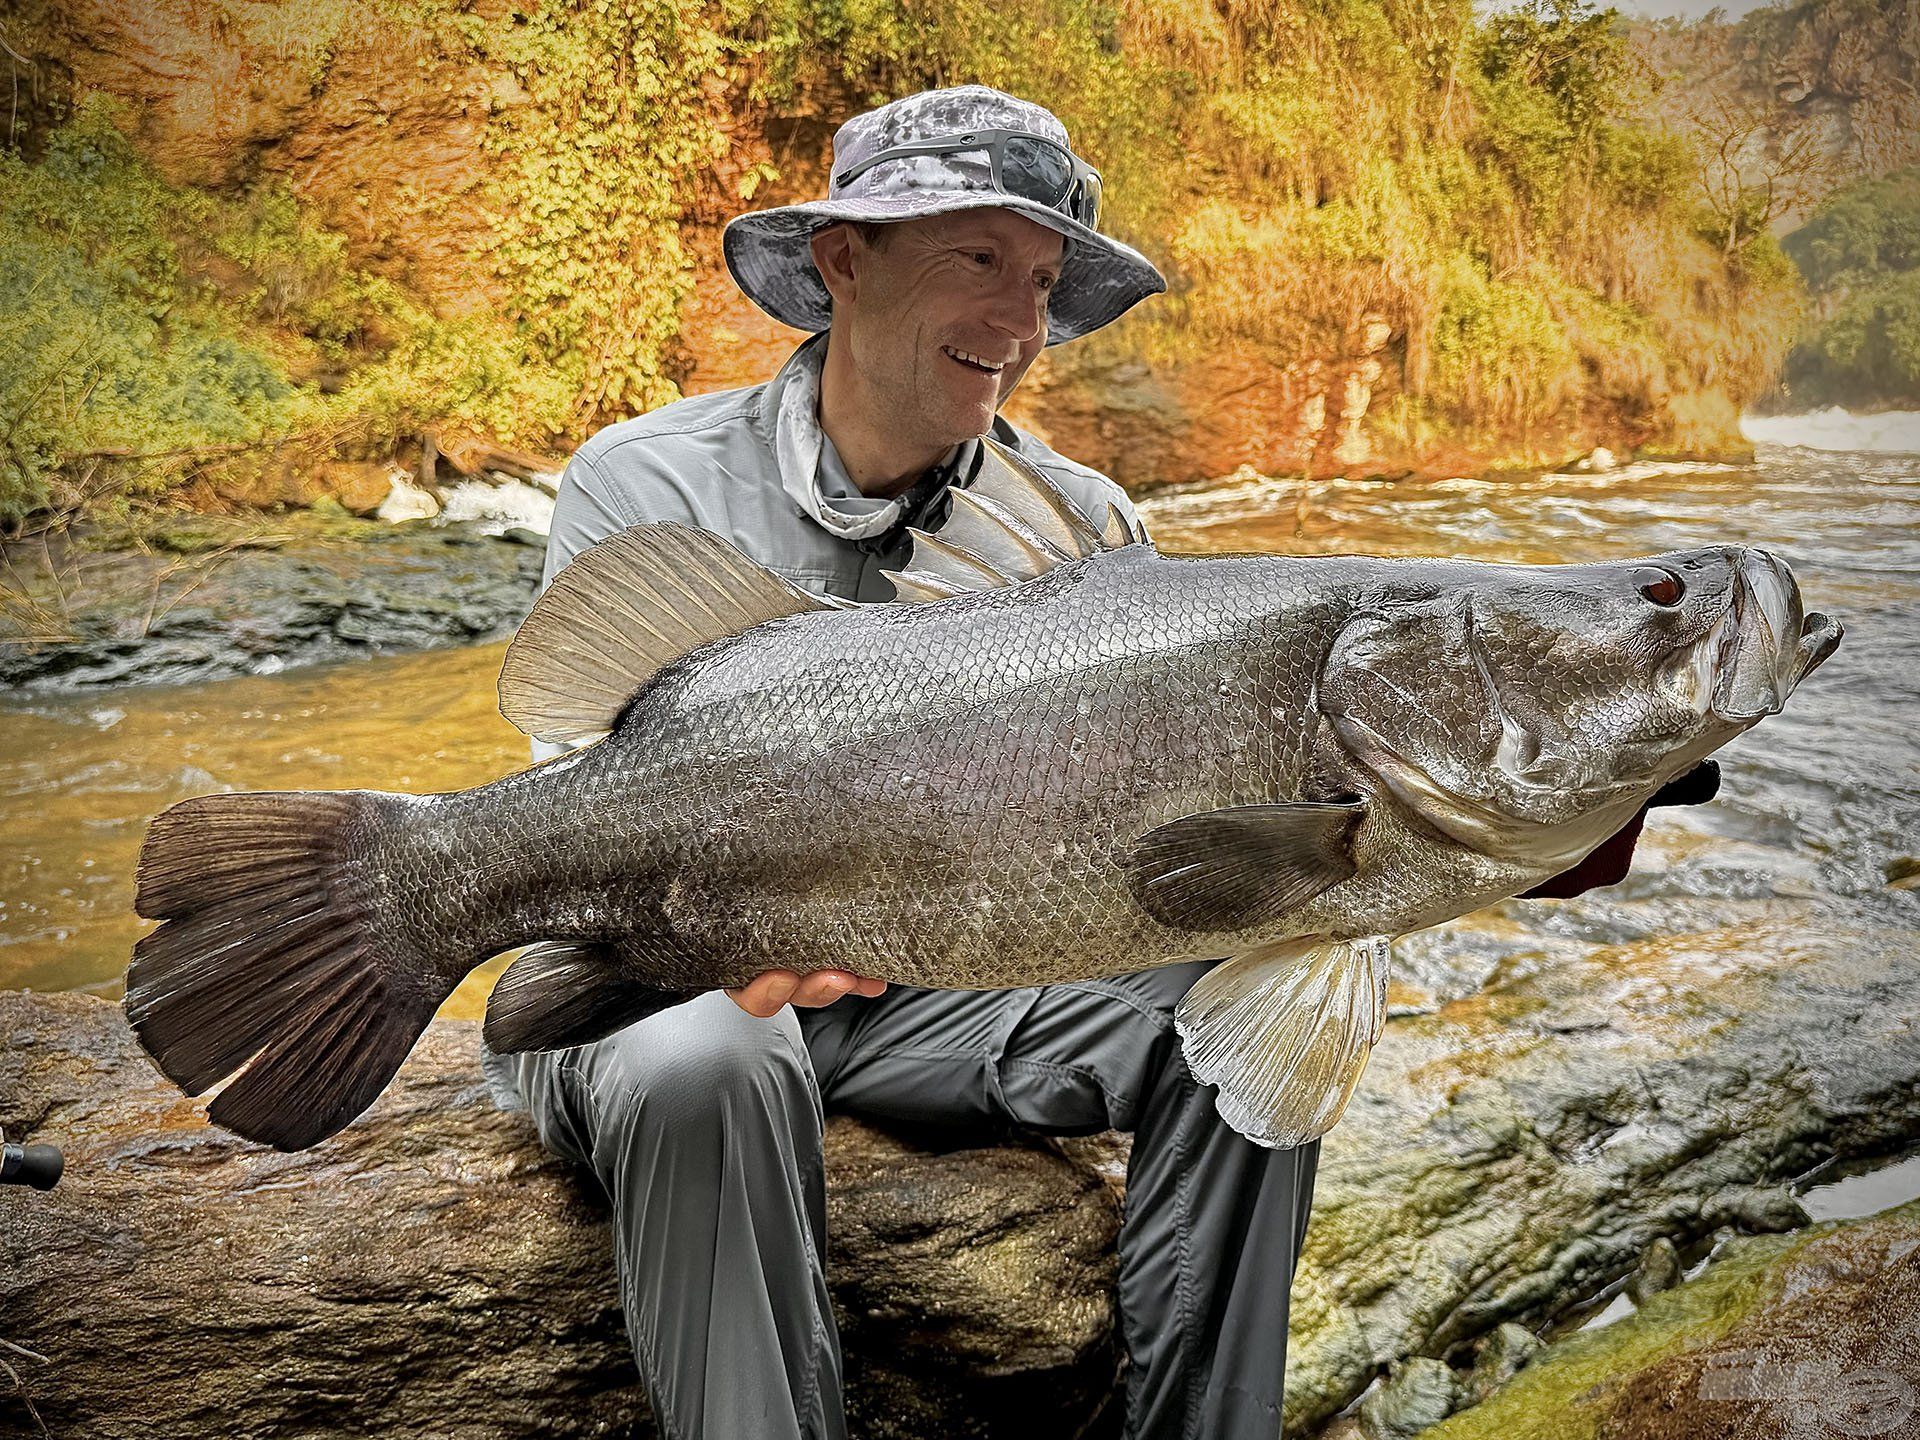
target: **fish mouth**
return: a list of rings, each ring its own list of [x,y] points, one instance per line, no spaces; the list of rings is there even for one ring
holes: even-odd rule
[[[1743,726],[1780,711],[1799,683],[1837,650],[1845,628],[1834,618],[1817,611],[1802,613],[1799,589],[1787,565],[1764,550],[1751,550],[1741,559],[1728,608],[1695,646],[1689,658],[1696,696],[1706,700],[1705,710],[1718,719]]]

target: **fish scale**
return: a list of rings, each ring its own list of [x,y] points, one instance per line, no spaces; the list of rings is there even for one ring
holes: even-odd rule
[[[139,907],[164,923],[136,947],[125,1004],[138,1035],[168,1075],[197,1092],[246,1061],[208,1111],[217,1123],[291,1150],[332,1134],[372,1102],[443,998],[476,963],[525,945],[488,1002],[487,1041],[501,1051],[581,1044],[717,986],[738,986],[769,969],[843,969],[907,985],[970,988],[1033,986],[1222,956],[1175,1010],[1188,1061],[1234,1127],[1263,1145],[1295,1145],[1334,1124],[1384,1023],[1387,941],[1550,879],[1616,832],[1655,791],[1772,708],[1839,643],[1838,624],[1802,613],[1792,576],[1771,556],[1729,545],[1607,566],[1495,566],[1443,560],[1161,556],[1116,514],[1085,518],[1014,453],[987,442],[989,462],[963,503],[965,547],[919,536],[895,605],[845,606],[804,594],[701,531],[638,526],[579,556],[541,597],[502,668],[502,709],[532,735],[588,747],[475,790],[440,796],[262,794],[197,797],[156,819],[141,858]]]

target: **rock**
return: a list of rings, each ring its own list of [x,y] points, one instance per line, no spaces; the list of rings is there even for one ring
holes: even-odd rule
[[[370,1114],[315,1150],[284,1155],[212,1129],[140,1053],[117,1006],[88,996],[0,992],[0,1124],[9,1139],[64,1147],[67,1173],[52,1193],[0,1190],[0,1336],[48,1358],[42,1365],[6,1352],[52,1434],[97,1437],[347,1433],[460,1437],[653,1435],[621,1323],[604,1206],[591,1180],[543,1152],[525,1116],[496,1109],[479,1068],[477,1024],[439,1020]],[[1043,1147],[1004,1144],[933,1151],[837,1117],[827,1138],[833,1293],[844,1339],[854,1433],[872,1437],[986,1437],[1075,1432],[1109,1400],[1116,1362],[1112,1300],[1117,1209],[1103,1182]]]
[[[1470,1371],[1457,1379],[1457,1398],[1459,1406],[1464,1407],[1480,1403],[1503,1386],[1544,1347],[1544,1342],[1531,1331],[1522,1326],[1508,1322],[1497,1327],[1482,1341]]]
[[[1883,874],[1887,887],[1902,890],[1920,887],[1920,858],[1905,855],[1896,857],[1885,864]]]
[[[1852,925],[1811,925],[1793,915],[1592,949],[1578,958],[1557,959],[1423,1014],[1391,1019],[1343,1119],[1322,1143],[1313,1213],[1293,1291],[1286,1427],[1307,1434],[1357,1400],[1377,1374],[1408,1355],[1446,1356],[1508,1321],[1535,1331],[1622,1280],[1659,1236],[1683,1248],[1727,1222],[1748,1228],[1797,1220],[1784,1186],[1830,1155],[1868,1156],[1920,1147],[1920,988],[1913,983],[1911,933]]]
[[[379,509],[392,488],[395,475],[404,476],[407,471],[391,462],[365,462],[318,458],[302,446],[289,443],[241,454],[206,468],[207,483],[213,495],[230,505],[260,509],[317,507],[331,501],[354,515],[369,516]]]
[[[1649,1243],[1633,1273],[1628,1278],[1625,1293],[1636,1306],[1643,1305],[1651,1295],[1670,1289],[1681,1281],[1683,1270],[1677,1249],[1668,1237],[1659,1236]]]
[[[324,519],[310,514],[286,517],[287,529],[278,533],[236,531],[230,543],[184,556],[135,552],[78,553],[64,566],[65,607],[60,638],[38,641],[1,617],[0,685],[48,690],[207,679],[258,671],[264,662],[281,667],[338,660],[359,654],[470,643],[504,636],[525,617],[541,570],[545,544],[502,543],[466,527],[385,527],[353,520],[350,544],[326,534]]]
[[[472,434],[441,431],[434,436],[438,456],[463,476],[474,478],[489,472],[509,478],[540,484],[549,489],[557,489],[557,480],[566,463],[565,458],[517,450]]]
[[[1454,1373],[1444,1362],[1422,1355],[1392,1365],[1386,1383],[1363,1401],[1360,1408],[1361,1429],[1369,1440],[1407,1440],[1446,1418],[1455,1409],[1457,1389]]]
[[[1586,473],[1605,473],[1616,469],[1618,463],[1613,451],[1603,446],[1596,446],[1572,467],[1575,471]]]
[[[1116,1395],[1117,1349],[1113,1294],[1118,1206],[1099,1178],[1060,1159],[1045,1146],[1008,1145],[938,1153],[843,1117],[828,1121],[828,1212],[832,1286],[851,1383],[847,1402],[850,1431],[858,1436],[969,1437],[1075,1434]]]
[[[1811,1218],[1795,1196],[1784,1188],[1777,1186],[1734,1186],[1714,1195],[1702,1209],[1702,1218],[1711,1224],[1731,1223],[1751,1233],[1778,1233],[1801,1228],[1810,1223]]]
[[[1505,1389],[1429,1432],[1422,1440],[1560,1440],[1575,1435],[1621,1440],[1785,1440],[1789,1437],[1874,1436],[1909,1440],[1920,1433],[1920,1201],[1868,1219],[1829,1223],[1789,1235],[1735,1239],[1695,1278],[1650,1299],[1640,1310],[1601,1329],[1580,1332],[1545,1349]]]
[[[333,461],[318,466],[314,481],[321,494],[330,497],[353,515],[373,516],[381,510],[399,482],[405,479],[407,471],[391,462],[361,462]]]

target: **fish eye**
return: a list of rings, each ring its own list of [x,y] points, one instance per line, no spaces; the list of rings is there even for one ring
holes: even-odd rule
[[[1640,594],[1651,602],[1664,607],[1677,605],[1685,593],[1685,584],[1676,573],[1661,567],[1647,567],[1638,572]]]

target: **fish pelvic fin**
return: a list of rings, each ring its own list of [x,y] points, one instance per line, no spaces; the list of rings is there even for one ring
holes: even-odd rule
[[[542,593],[508,649],[498,684],[502,714],[526,734],[554,743],[581,742],[606,734],[637,691],[665,666],[711,641],[736,635],[766,621],[807,611],[840,607],[805,592],[709,532],[670,523],[636,525],[609,537],[574,558]]]
[[[1103,516],[1088,517],[1042,472],[1018,452],[989,436],[983,438],[984,458],[971,486],[951,489],[951,513],[938,536],[912,528],[913,550],[904,571],[885,571],[901,601],[929,601],[1016,584],[1044,575],[1061,564],[1131,544],[1147,543],[1146,533],[1109,503]]]
[[[1269,923],[1356,873],[1350,838],[1366,810],[1362,803],[1341,801],[1245,805],[1195,813],[1156,827],[1141,837],[1123,862],[1129,887],[1140,906],[1160,922],[1181,930],[1237,930]]]
[[[417,797],[369,792],[264,792],[201,796],[175,805],[153,820],[138,863],[136,911],[163,923],[135,945],[123,1006],[136,1036],[160,1069],[188,1095],[198,1095],[239,1070],[208,1107],[208,1120],[237,1134],[288,1151],[306,1149],[338,1131],[363,1112],[392,1078],[441,1003],[465,971],[413,950],[353,874],[352,857],[371,827],[398,823],[400,811],[425,803]]]
[[[1216,1109],[1229,1126],[1253,1142],[1271,1148],[1288,1148],[1320,1137],[1340,1119],[1384,1027],[1390,942],[1385,936],[1341,941],[1310,936],[1265,947],[1225,960],[1197,981],[1175,1008],[1175,1024],[1190,1071],[1199,1082],[1218,1086]]]
[[[501,1054],[566,1048],[591,1043],[650,1015],[695,997],[699,991],[664,991],[643,986],[625,977],[616,952],[609,945],[543,942],[530,947],[506,968],[489,999],[482,1033],[489,1048]]]

